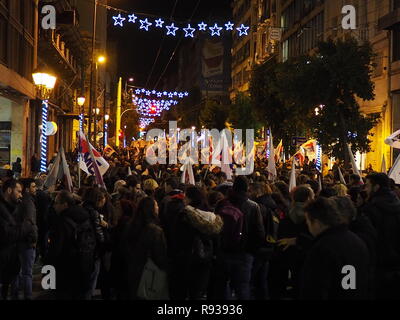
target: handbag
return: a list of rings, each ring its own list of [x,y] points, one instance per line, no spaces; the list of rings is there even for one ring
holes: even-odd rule
[[[169,300],[169,295],[168,280],[167,273],[159,268],[153,261],[149,256],[144,267],[138,288],[137,294],[138,298],[146,300]]]

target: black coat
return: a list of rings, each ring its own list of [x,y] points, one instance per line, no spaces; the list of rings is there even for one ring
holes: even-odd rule
[[[17,207],[16,214],[17,223],[20,229],[20,234],[19,245],[20,249],[26,249],[35,247],[38,239],[38,230],[36,220],[36,207],[34,202],[34,198],[29,193],[25,193],[23,197],[21,203],[19,203]]]
[[[4,200],[4,198],[0,196],[0,282],[9,282],[19,273],[20,265],[18,255],[17,245],[19,238],[20,233],[19,228],[15,219],[15,214],[16,208]]]
[[[389,271],[400,270],[400,201],[394,193],[388,189],[382,189],[375,193],[367,204],[363,207],[363,211],[370,220],[377,232],[378,237],[377,258],[377,268],[383,270]]]
[[[247,253],[254,254],[264,245],[265,237],[265,232],[262,215],[260,209],[259,205],[255,202],[249,199],[245,193],[237,193],[233,191],[229,195],[229,201],[235,206],[241,210],[244,215],[244,225],[243,236],[245,244],[245,250]]]
[[[309,251],[301,273],[300,282],[300,299],[327,300],[368,299],[369,277],[368,267],[369,263],[369,256],[367,247],[359,237],[347,229],[343,224],[329,229],[317,236],[312,247]],[[357,288],[345,290],[342,286],[342,280],[349,273],[342,273],[343,267],[347,265],[354,266],[356,272],[355,279]]]

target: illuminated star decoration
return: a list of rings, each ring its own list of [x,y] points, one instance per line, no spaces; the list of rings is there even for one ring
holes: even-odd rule
[[[229,21],[229,22],[225,24],[225,26],[227,31],[232,30],[233,30],[234,24]]]
[[[114,21],[114,26],[121,25],[119,26],[123,27],[123,21],[127,20],[125,19],[127,18],[123,18],[120,13],[118,16],[113,16],[113,18],[115,22]]]
[[[146,95],[150,96],[149,95],[152,93],[150,91],[146,91]]]
[[[202,23],[198,24],[200,32],[201,31],[206,31],[207,24],[204,23],[204,22],[200,22]]]
[[[249,28],[250,27],[247,27],[242,24],[241,25],[240,27],[236,28],[239,32],[239,36],[248,35],[248,32],[247,32]]]
[[[152,23],[149,22],[147,18],[144,20],[140,20],[141,25],[140,28],[141,29],[145,29],[147,32],[150,25],[151,27]]]
[[[179,98],[183,98],[184,96],[184,94],[182,93],[180,93],[178,94]]]
[[[136,89],[135,92],[136,94],[140,94],[141,92],[141,90],[140,89]]]
[[[162,28],[164,23],[164,21],[160,18],[157,20],[155,20],[156,26],[157,27],[158,27]]]
[[[151,92],[153,95],[157,93],[155,92],[157,91],[153,90]]]
[[[167,35],[171,35],[175,36],[176,35],[176,31],[180,28],[176,27],[175,26],[173,22],[170,26],[166,26],[166,27],[168,30]]]
[[[147,90],[143,88],[141,90],[143,93]]]
[[[216,25],[215,23],[214,27],[211,27],[209,28],[212,32],[211,36],[218,35],[216,36],[220,36],[220,32],[223,28],[222,27],[218,27],[217,23]]]
[[[134,15],[136,14],[131,14],[133,15],[128,15],[129,19],[128,23],[129,22],[135,23],[137,18],[138,17]]]
[[[158,92],[157,95],[157,97],[162,97],[162,93],[160,92]]]
[[[184,92],[184,96],[188,96],[190,94],[188,92]]]
[[[169,93],[168,96],[169,98],[173,98],[173,93]]]
[[[194,35],[193,34],[196,29],[192,28],[190,24],[189,23],[187,28],[183,28],[183,29],[185,32],[185,37],[192,37],[193,39]]]

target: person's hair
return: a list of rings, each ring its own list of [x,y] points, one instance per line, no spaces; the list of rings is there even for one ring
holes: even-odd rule
[[[219,172],[218,172],[216,176],[220,179],[227,180],[227,174],[225,172],[221,171]]]
[[[337,196],[337,191],[332,187],[326,187],[322,189],[319,195],[319,196],[328,198],[332,197]]]
[[[114,188],[113,192],[116,193],[120,191],[118,190],[122,187],[126,185],[126,181],[124,180],[117,180],[114,184]]]
[[[237,192],[247,192],[248,190],[248,179],[244,176],[240,175],[235,178],[233,185],[233,190]]]
[[[130,175],[132,176],[128,176],[126,180],[126,185],[128,188],[131,187],[133,188],[136,187],[139,182],[138,178],[134,175]]]
[[[44,181],[41,179],[36,179],[34,180],[37,187],[38,188],[42,188],[44,184]]]
[[[165,182],[165,184],[170,186],[173,189],[177,189],[179,185],[179,179],[176,177],[172,176],[168,178]]]
[[[352,186],[354,187],[350,187],[347,192],[353,202],[356,203],[357,201],[358,195],[361,195],[361,188],[358,186]]]
[[[210,191],[208,195],[208,201],[209,205],[213,208],[215,208],[217,203],[221,200],[224,199],[224,194],[220,193],[222,192],[214,191]]]
[[[6,192],[8,188],[15,189],[18,183],[19,184],[22,186],[20,182],[14,179],[9,179],[7,180],[3,183],[2,190],[4,194]]]
[[[297,179],[297,183],[300,185],[306,184],[309,179],[309,177],[303,173],[304,174],[299,175]]]
[[[301,186],[296,187],[294,191],[293,192],[293,198],[295,202],[305,202],[311,198],[313,192],[311,188],[309,186],[303,185],[299,185]]]
[[[285,200],[289,200],[291,199],[289,190],[289,186],[283,181],[278,181],[274,183],[274,185],[278,191],[279,191],[283,198],[287,199]]]
[[[251,184],[251,188],[258,196],[262,196],[266,194],[266,188],[264,183],[258,182],[256,182]]]
[[[351,174],[350,177],[350,179],[356,182],[359,182],[361,179],[359,175],[355,174]]]
[[[370,181],[372,185],[379,185],[381,189],[382,188],[389,188],[390,184],[389,178],[386,174],[382,173],[371,173],[365,178]]]
[[[74,200],[73,194],[66,190],[62,190],[58,192],[56,197],[58,197],[59,203],[62,204],[66,203],[68,207],[71,207],[75,205],[76,203],[75,198]]]
[[[87,189],[83,195],[82,200],[86,203],[91,205],[96,208],[99,201],[105,197],[104,193],[102,192],[100,188],[96,187],[91,187]]]
[[[151,197],[146,197],[142,199],[141,199],[138,205],[136,213],[135,218],[133,221],[133,225],[136,230],[140,232],[145,226],[151,223],[154,223],[158,221],[157,215],[155,209],[155,199]]]
[[[190,205],[196,208],[204,210],[208,210],[208,208],[207,199],[205,194],[199,187],[195,186],[189,186],[186,190],[185,192],[185,196],[190,199]]]
[[[32,183],[35,183],[35,180],[32,178],[23,178],[18,181],[22,186],[23,192],[24,192],[28,189],[29,189]]]
[[[339,215],[341,216],[344,222],[348,223],[352,221],[356,216],[357,215],[357,211],[351,199],[347,196],[338,196],[330,198],[335,201],[338,208]]]
[[[21,162],[22,161],[20,157],[17,157],[16,160],[16,162]]]
[[[342,223],[341,218],[339,214],[337,205],[335,201],[331,198],[322,197],[318,197],[318,198],[312,201],[304,207],[304,211],[308,214],[309,219],[313,221],[316,220],[320,221],[323,224],[330,227],[336,226]]]
[[[337,196],[346,196],[347,194],[347,190],[348,192],[346,185],[342,184],[336,184],[333,188],[336,192]]]

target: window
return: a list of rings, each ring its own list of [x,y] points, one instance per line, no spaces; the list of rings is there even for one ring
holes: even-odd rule
[[[400,59],[400,26],[396,25],[393,29],[393,51],[392,53],[393,61],[399,61]]]
[[[283,42],[283,46],[282,50],[283,54],[283,62],[287,61],[289,57],[289,41],[287,40]]]
[[[0,14],[0,62],[4,64],[7,64],[7,47],[8,49],[7,42],[7,23],[6,19],[2,16]]]
[[[394,0],[394,9],[396,9],[400,8],[400,0]]]

